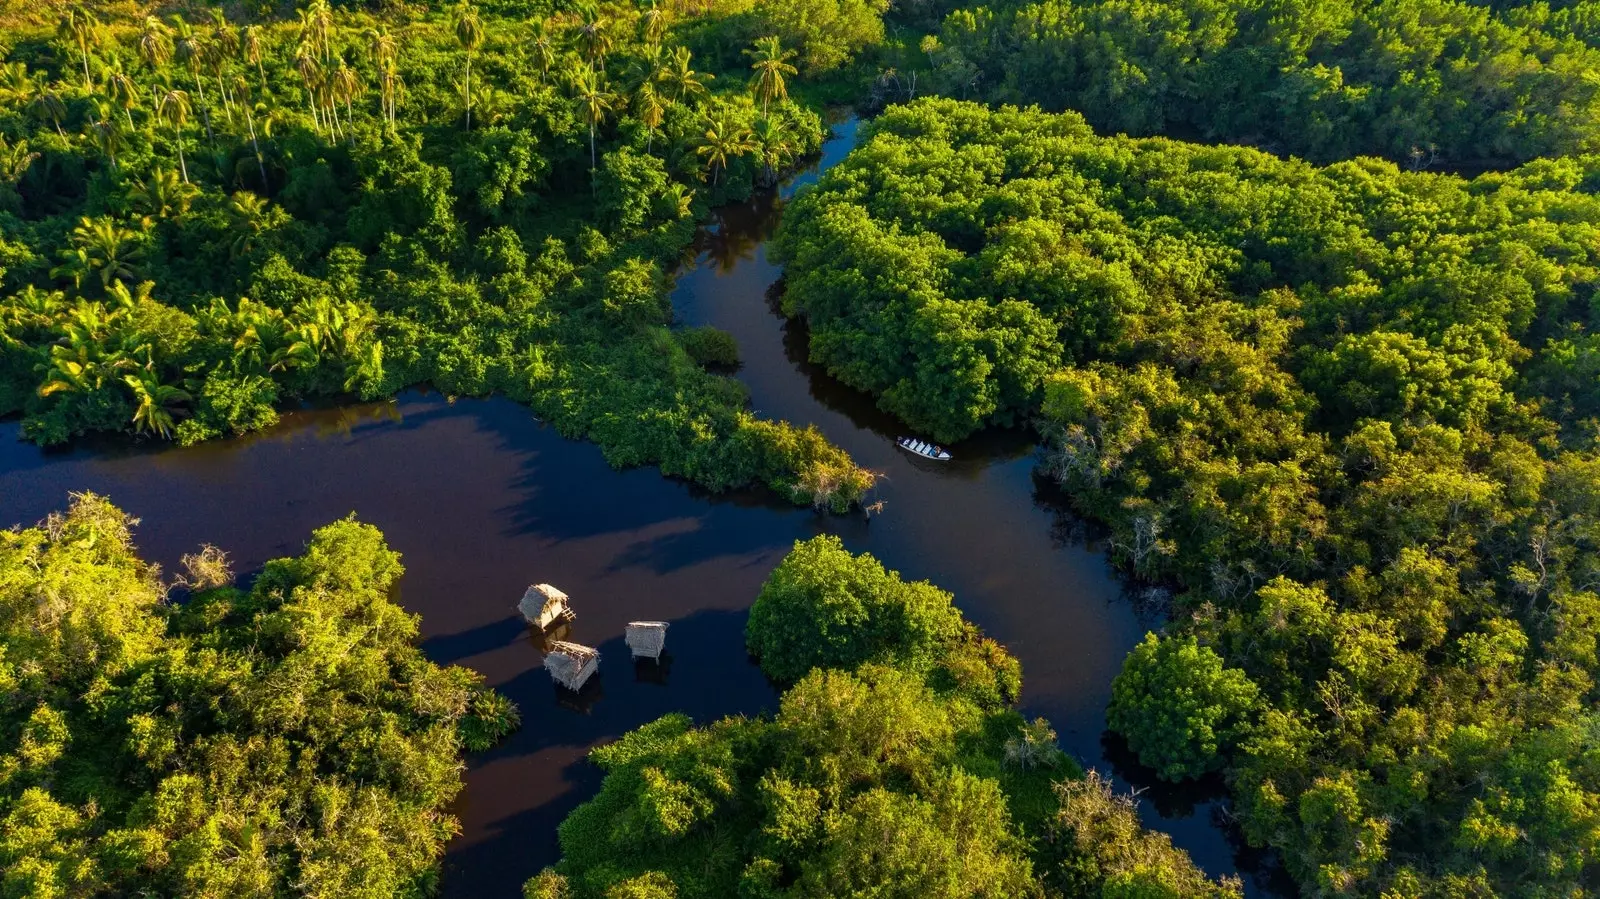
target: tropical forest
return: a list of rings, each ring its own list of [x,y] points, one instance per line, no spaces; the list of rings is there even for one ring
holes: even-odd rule
[[[522,897],[526,899],[1224,899],[1310,897],[1573,899],[1600,892],[1600,0],[44,0],[0,6],[0,897]]]

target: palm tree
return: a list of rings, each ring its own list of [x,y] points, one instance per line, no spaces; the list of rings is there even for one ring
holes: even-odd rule
[[[743,53],[754,60],[751,67],[755,73],[751,79],[751,88],[763,105],[763,116],[768,115],[770,102],[775,99],[782,100],[787,98],[785,75],[797,75],[797,69],[787,61],[797,55],[795,51],[783,49],[776,35],[756,40],[754,48]]]
[[[331,74],[328,84],[331,102],[341,102],[345,105],[347,125],[353,127],[353,100],[363,92],[364,86],[355,70],[340,59],[338,68]],[[353,130],[350,135],[352,146],[354,142]]]
[[[383,117],[391,129],[395,123],[395,101],[403,85],[398,72],[397,62],[399,50],[397,40],[385,28],[377,27],[368,30],[366,34],[372,56],[379,74],[380,101]]]
[[[534,20],[529,27],[529,50],[532,61],[539,72],[541,79],[547,77],[550,70],[555,65],[556,55],[554,41],[549,34],[546,24],[543,20]]]
[[[101,101],[95,101],[96,115],[89,125],[90,135],[101,151],[109,160],[113,171],[118,168],[117,153],[123,135],[121,125],[114,117],[111,104]]]
[[[173,46],[170,29],[155,16],[147,16],[139,38],[137,49],[140,58],[153,73],[157,71],[171,59],[173,52]]]
[[[604,71],[604,57],[611,50],[613,39],[610,34],[609,23],[593,5],[585,5],[580,14],[581,16],[576,35],[580,51],[591,67]]]
[[[95,218],[82,217],[70,236],[72,247],[61,250],[62,264],[52,271],[52,277],[72,277],[75,287],[81,288],[84,277],[97,277],[103,290],[109,291],[116,280],[132,280],[137,276],[132,264],[143,255],[143,249],[136,233],[119,225],[109,215]]]
[[[755,122],[752,134],[756,150],[763,164],[764,172],[763,182],[768,185],[775,182],[777,172],[787,165],[794,157],[797,151],[795,144],[791,141],[788,131],[781,121],[764,116]]]
[[[209,140],[215,143],[204,92],[204,87],[200,74],[200,67],[208,58],[209,51],[205,39],[199,34],[180,16],[172,16],[175,36],[174,43],[175,55],[179,62],[186,63],[188,67],[197,90],[196,93]]]
[[[311,40],[303,38],[297,46],[295,56],[295,68],[302,78],[307,93],[308,103],[312,111],[314,124],[320,134],[324,124],[319,113],[319,100],[322,92],[325,75],[317,56],[315,45]]]
[[[476,7],[466,0],[462,0],[455,9],[453,16],[453,29],[458,42],[465,52],[466,59],[463,92],[465,107],[465,128],[470,131],[471,123],[471,67],[473,55],[483,42],[485,33]]]
[[[258,166],[263,190],[269,190],[269,184],[264,165],[264,158],[259,145],[255,122],[256,105],[252,100],[250,94],[250,84],[244,75],[236,75],[234,81],[234,91],[244,112],[247,124],[247,131]]]
[[[662,76],[662,82],[669,96],[675,101],[691,105],[693,100],[708,93],[705,82],[713,79],[713,75],[698,73],[690,66],[691,56],[689,49],[681,46],[676,48],[670,64]]]
[[[251,24],[245,26],[240,33],[239,42],[241,56],[244,62],[257,68],[259,86],[264,90],[266,86],[263,63],[265,52],[265,47],[262,30],[259,25]]]
[[[18,183],[31,165],[41,154],[31,151],[27,140],[19,140],[14,144],[10,143],[0,134],[0,184],[13,185]]]
[[[231,98],[224,77],[225,71],[231,60],[239,54],[241,45],[240,37],[233,27],[229,24],[223,11],[214,7],[211,11],[212,23],[211,39],[207,44],[207,61],[218,83],[218,88],[224,100],[225,108],[231,112]]]
[[[578,100],[580,116],[588,126],[591,146],[591,187],[595,188],[595,172],[597,167],[596,146],[596,131],[612,108],[616,99],[615,95],[607,90],[600,76],[592,69],[579,68],[572,75],[574,97]]]
[[[53,124],[59,135],[65,136],[61,124],[67,113],[65,104],[58,92],[44,81],[42,73],[38,73],[28,110],[37,119],[42,122],[48,120]]]
[[[79,5],[68,8],[66,16],[58,24],[57,34],[77,45],[82,59],[85,93],[92,92],[93,88],[89,64],[89,53],[90,45],[96,42],[100,23],[86,10]]]
[[[134,125],[131,115],[131,109],[137,106],[140,101],[139,88],[132,78],[123,71],[120,60],[117,60],[109,77],[107,87],[112,101],[124,111],[128,127],[132,130]]]
[[[131,421],[137,433],[153,433],[170,440],[175,423],[175,406],[192,401],[192,395],[177,387],[161,384],[156,374],[147,367],[135,374],[124,376],[123,381],[131,390],[135,404],[135,411]]]
[[[696,142],[696,154],[704,158],[713,175],[713,186],[719,183],[720,175],[731,162],[756,149],[755,144],[748,129],[732,120],[725,111],[719,119],[709,120],[707,129],[703,137]]]
[[[183,150],[183,141],[182,130],[187,121],[192,109],[187,92],[175,88],[167,91],[159,100],[156,110],[156,118],[168,124],[172,129],[174,142],[179,159],[183,180],[185,184],[189,182]]]
[[[129,191],[128,196],[131,205],[147,216],[158,218],[186,214],[198,190],[185,181],[180,181],[179,174],[171,169],[156,169],[146,180],[136,180]]]
[[[38,87],[38,83],[29,72],[25,62],[11,62],[0,65],[0,100],[4,100],[9,106],[22,107],[30,103]]]
[[[643,81],[635,92],[632,105],[638,119],[647,129],[647,153],[652,151],[654,135],[664,120],[665,107],[653,81]]]
[[[266,200],[248,191],[240,191],[233,194],[228,203],[227,214],[234,237],[230,250],[235,257],[248,255],[254,250],[258,239],[269,223],[268,204]]]
[[[650,4],[640,16],[640,30],[641,38],[647,46],[659,46],[663,37],[667,21],[665,13],[654,0]]]

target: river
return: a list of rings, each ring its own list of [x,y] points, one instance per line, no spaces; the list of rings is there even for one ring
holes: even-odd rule
[[[742,649],[745,614],[766,575],[796,541],[829,531],[913,579],[928,579],[954,592],[963,611],[1022,660],[1025,713],[1050,718],[1066,751],[1149,789],[1141,808],[1147,823],[1167,831],[1212,874],[1257,867],[1214,822],[1216,792],[1162,789],[1147,780],[1102,733],[1110,686],[1124,655],[1154,622],[1140,619],[1087,529],[1034,474],[1034,445],[1026,432],[989,432],[951,447],[956,461],[941,464],[912,459],[892,445],[898,427],[869,400],[806,364],[803,329],[783,321],[770,297],[781,272],[763,252],[784,200],[854,146],[856,121],[839,123],[819,162],[774,193],[720,211],[702,233],[696,262],[680,274],[671,299],[679,322],[714,324],[736,335],[754,408],[769,417],[813,424],[881,477],[881,517],[823,517],[755,492],[716,496],[648,469],[614,472],[590,444],[565,440],[507,399],[451,401],[434,393],[411,390],[388,402],[289,413],[269,432],[192,448],[84,446],[51,453],[21,442],[16,421],[0,423],[0,525],[32,523],[67,502],[69,491],[95,490],[143,520],[135,532],[142,553],[168,567],[204,541],[227,549],[240,572],[299,551],[312,529],[351,512],[382,529],[407,566],[397,600],[421,617],[423,648],[437,662],[469,665],[521,706],[524,726],[501,746],[470,758],[465,791],[454,807],[463,827],[446,854],[442,893],[449,897],[515,896],[521,881],[558,858],[555,825],[599,786],[599,771],[583,760],[588,749],[672,710],[702,720],[775,708],[777,695]],[[565,589],[578,613],[571,637],[602,651],[600,684],[581,704],[563,700],[540,667],[541,655],[514,607],[527,584],[543,580]],[[632,664],[621,637],[627,620],[669,620],[668,658],[660,668]]]

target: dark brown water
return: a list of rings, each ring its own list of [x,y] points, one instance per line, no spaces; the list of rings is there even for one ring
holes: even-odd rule
[[[554,828],[569,810],[596,791],[600,773],[583,761],[587,749],[672,710],[703,720],[775,707],[776,694],[743,652],[746,610],[766,575],[796,540],[831,531],[911,578],[929,579],[954,592],[963,611],[1022,659],[1026,712],[1051,718],[1066,749],[1091,766],[1116,767],[1124,753],[1101,737],[1109,687],[1124,655],[1146,630],[1093,541],[1033,474],[1033,447],[1026,433],[989,433],[951,448],[957,460],[943,465],[914,460],[892,446],[897,427],[863,398],[804,363],[804,337],[772,310],[768,292],[780,276],[762,249],[785,198],[816,169],[774,196],[726,210],[706,233],[696,266],[681,275],[672,300],[681,322],[718,324],[738,337],[755,407],[768,416],[814,423],[864,464],[883,472],[884,515],[872,520],[821,517],[756,495],[713,496],[649,470],[612,471],[593,446],[564,440],[509,400],[458,401],[412,390],[391,402],[289,414],[268,434],[188,449],[45,452],[19,442],[16,422],[0,424],[0,525],[32,522],[66,503],[70,490],[100,491],[143,520],[136,535],[145,555],[168,566],[203,541],[228,549],[241,572],[299,550],[312,529],[351,512],[382,529],[407,566],[399,601],[421,616],[425,651],[437,661],[472,666],[522,707],[524,728],[495,750],[473,757],[457,808],[463,830],[446,855],[446,896],[516,896],[520,882],[559,857]],[[578,616],[571,638],[602,649],[600,684],[580,704],[560,699],[514,607],[527,583],[553,582],[571,594]],[[1235,856],[1203,790],[1153,792],[1144,813],[1214,873],[1255,865]],[[669,620],[668,659],[661,669],[634,666],[621,640],[624,624],[640,618]],[[855,122],[845,122],[825,148],[822,167],[839,160],[854,142]],[[1125,763],[1116,769],[1135,784],[1144,779]]]

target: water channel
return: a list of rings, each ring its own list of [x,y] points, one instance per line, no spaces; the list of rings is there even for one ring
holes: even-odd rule
[[[854,146],[856,122],[837,124],[820,162],[773,194],[722,210],[703,232],[696,263],[681,274],[671,299],[679,322],[715,324],[737,336],[754,407],[768,417],[814,424],[863,464],[883,473],[884,514],[873,519],[819,516],[756,493],[714,496],[650,470],[613,471],[592,445],[565,440],[507,399],[450,401],[432,392],[409,391],[390,402],[290,413],[271,432],[193,448],[88,448],[48,453],[19,441],[17,422],[0,423],[0,526],[32,523],[67,502],[69,491],[99,491],[142,520],[136,538],[144,555],[169,567],[203,541],[224,547],[242,572],[299,550],[312,529],[351,512],[382,529],[407,566],[397,600],[422,618],[423,647],[433,660],[471,666],[521,706],[524,727],[504,744],[472,758],[455,811],[463,826],[446,857],[442,893],[449,897],[515,896],[521,881],[558,857],[554,827],[598,787],[599,772],[583,760],[589,748],[670,711],[683,710],[700,721],[775,708],[777,695],[742,650],[745,612],[767,574],[796,540],[829,531],[912,579],[928,579],[954,592],[963,611],[1021,659],[1024,671],[1024,712],[1050,718],[1066,751],[1144,787],[1145,779],[1102,732],[1110,685],[1126,652],[1153,623],[1139,619],[1090,534],[1034,474],[1034,446],[1026,432],[989,432],[952,447],[956,460],[942,465],[913,459],[893,446],[897,425],[870,402],[805,363],[804,332],[775,313],[772,296],[780,273],[763,251],[785,199]],[[568,591],[579,614],[571,638],[601,648],[600,689],[578,704],[558,695],[514,606],[525,586],[540,580]],[[1142,813],[1214,874],[1255,868],[1214,821],[1214,796],[1149,786]],[[670,620],[669,658],[660,669],[632,664],[622,641],[624,624],[641,618]]]

